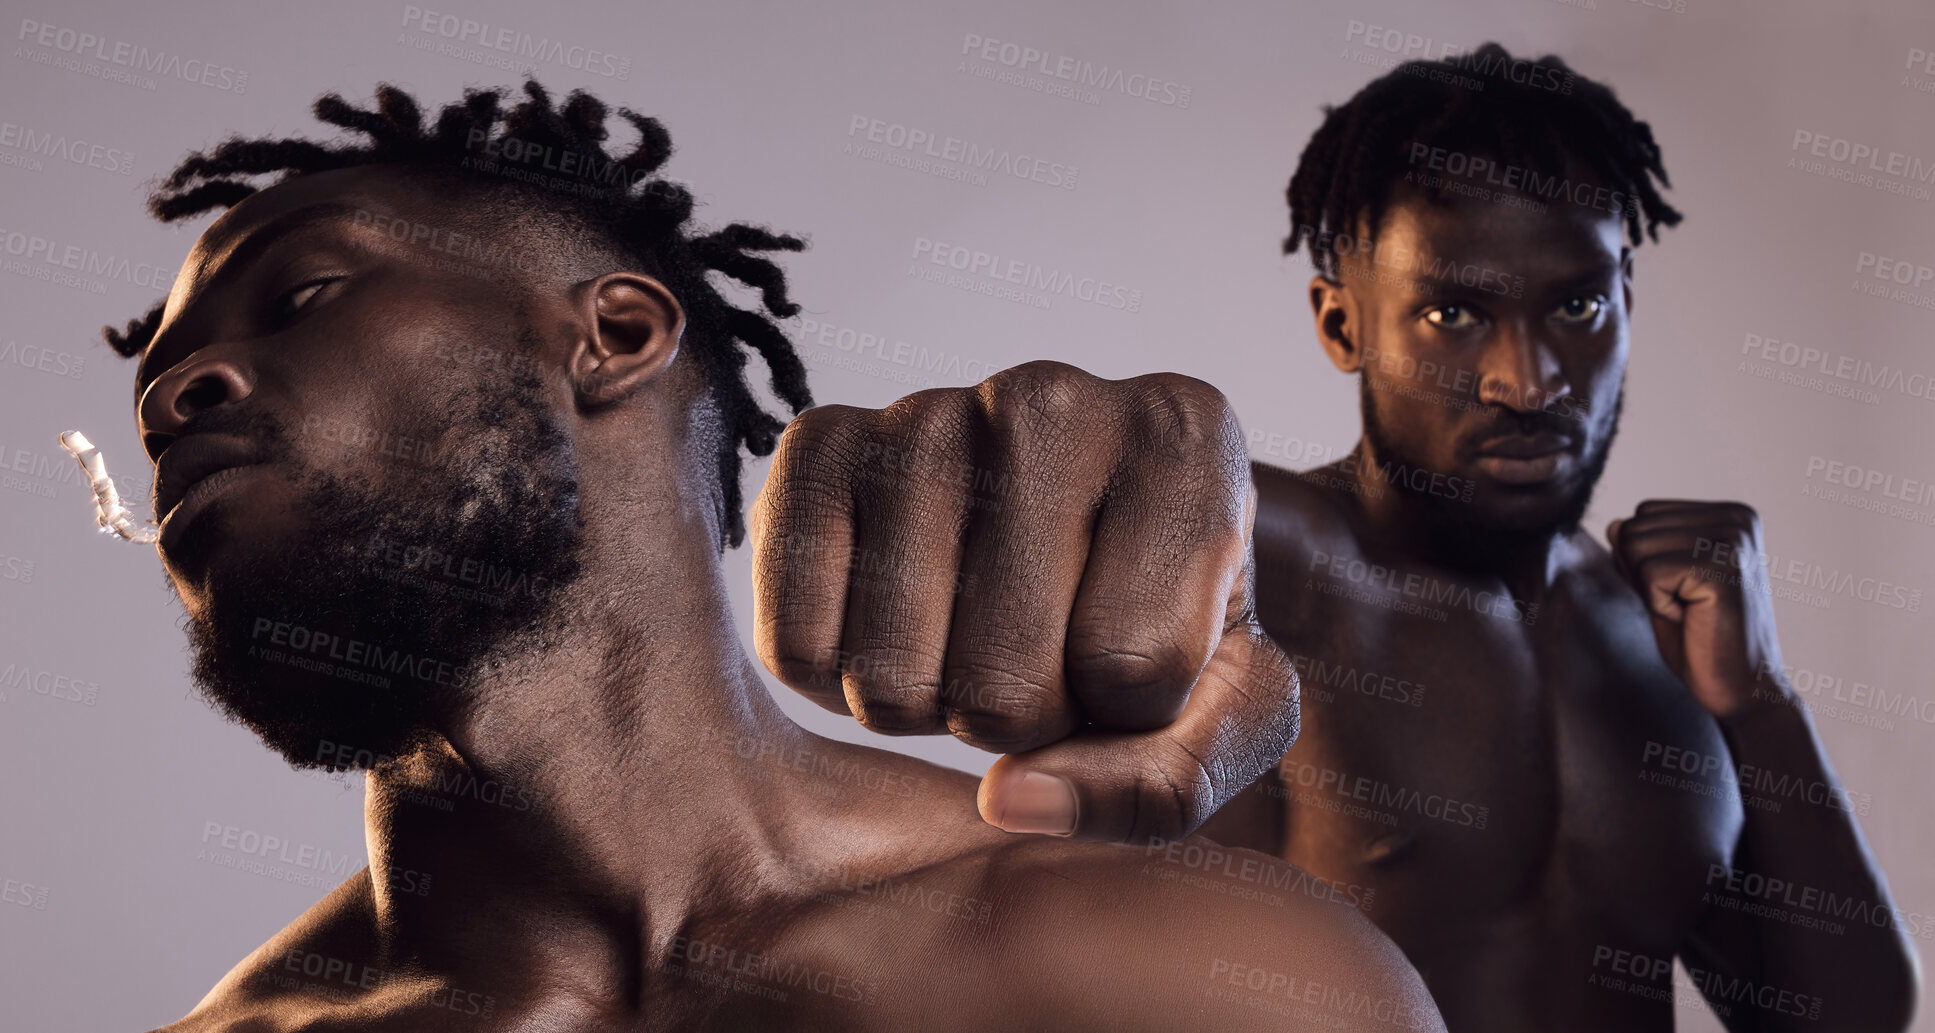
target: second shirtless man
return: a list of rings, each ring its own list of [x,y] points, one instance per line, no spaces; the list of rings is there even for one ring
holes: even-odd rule
[[[1918,971],[1884,881],[1855,824],[1861,799],[1843,790],[1783,676],[1755,512],[1740,503],[1649,500],[1607,530],[1610,550],[1579,525],[1619,422],[1634,295],[1632,245],[1681,218],[1656,192],[1667,180],[1653,135],[1602,85],[1577,76],[1556,59],[1519,60],[1492,45],[1447,61],[1404,65],[1331,110],[1307,146],[1288,191],[1293,237],[1319,268],[1309,287],[1319,339],[1335,366],[1359,378],[1364,433],[1347,459],[1303,474],[1256,465],[1259,616],[1301,672],[1303,733],[1281,765],[1204,827],[1212,838],[1277,854],[1321,877],[1375,892],[1372,916],[1418,966],[1452,1030],[1671,1029],[1673,987],[1695,986],[1731,1029],[1902,1030],[1914,1009]],[[1842,935],[1759,916],[1766,886],[1802,886],[1853,911]]]

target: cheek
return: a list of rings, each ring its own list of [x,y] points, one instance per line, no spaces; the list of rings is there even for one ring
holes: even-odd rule
[[[1574,393],[1586,401],[1595,429],[1602,430],[1609,426],[1613,418],[1615,406],[1623,388],[1626,369],[1626,351],[1622,344],[1603,353],[1580,371],[1581,380],[1574,381]]]

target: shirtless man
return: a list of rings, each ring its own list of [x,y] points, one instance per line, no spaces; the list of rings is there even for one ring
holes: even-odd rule
[[[865,659],[887,648],[926,656],[961,707],[980,707],[1043,655],[1105,715],[1064,745],[1055,775],[1007,760],[976,790],[976,779],[913,759],[813,737],[780,714],[737,642],[718,557],[741,538],[739,453],[771,451],[781,426],[746,390],[742,346],[760,352],[783,402],[808,406],[802,366],[771,318],[796,311],[767,252],[801,244],[742,224],[704,236],[687,230],[691,195],[652,175],[671,150],[658,123],[626,113],[643,138],[631,155],[606,154],[605,108],[579,92],[557,108],[533,82],[515,109],[474,90],[427,128],[414,100],[386,86],[373,112],[324,97],[317,116],[368,136],[361,145],[239,139],[185,161],[150,203],[164,220],[229,208],[198,240],[166,302],[109,341],[135,357],[138,430],[157,467],[158,551],[188,616],[196,682],[209,699],[297,765],[366,769],[369,865],[233,968],[173,1030],[1440,1030],[1429,996],[1396,947],[1327,886],[1274,859],[1191,840],[1154,849],[1078,841],[1183,835],[1295,738],[1293,675],[1252,617],[1247,476],[1240,434],[1220,394],[1180,376],[1101,381],[1050,363],[1023,366],[972,389],[924,392],[885,410],[812,409],[787,431],[753,518],[762,585],[760,641],[795,679],[869,680]],[[764,308],[738,309],[705,279],[712,270],[757,288]],[[1194,659],[1179,693],[1143,657]],[[1192,612],[1148,597],[1144,576],[1177,583]],[[940,563],[905,555],[936,541],[948,546]]]
[[[1524,61],[1493,45],[1448,61],[1407,63],[1327,113],[1288,189],[1294,231],[1285,248],[1308,247],[1321,272],[1308,286],[1319,338],[1339,370],[1359,376],[1364,435],[1349,459],[1301,474],[1255,465],[1258,614],[1302,675],[1303,732],[1281,764],[1202,827],[1209,838],[1278,855],[1355,896],[1417,966],[1453,1031],[1670,1030],[1676,956],[1730,1030],[1902,1030],[1913,1013],[1920,975],[1899,913],[1854,823],[1866,798],[1841,787],[1783,675],[1755,513],[1740,504],[1651,500],[1607,529],[1611,551],[1578,526],[1616,431],[1633,299],[1632,246],[1680,218],[1654,187],[1667,181],[1652,134],[1604,86],[1576,76],[1558,60]],[[1059,727],[1023,725],[993,747],[1050,754]],[[1839,935],[1803,924],[1809,918],[1844,926]]]
[[[1364,433],[1349,458],[1302,474],[1256,465],[1259,614],[1303,678],[1303,734],[1278,767],[1204,829],[1212,838],[1273,853],[1319,875],[1376,889],[1374,918],[1419,968],[1453,1031],[1671,1029],[1675,956],[1730,1030],[1903,1030],[1914,1010],[1919,974],[1901,917],[1855,823],[1866,798],[1842,788],[1783,674],[1756,513],[1741,503],[1651,500],[1605,530],[1610,549],[1579,525],[1617,429],[1634,297],[1632,246],[1680,218],[1653,187],[1667,181],[1652,134],[1601,85],[1575,76],[1556,58],[1520,62],[1493,46],[1467,58],[1394,71],[1330,112],[1304,151],[1288,191],[1293,229],[1285,250],[1307,247],[1320,271],[1308,287],[1320,341],[1338,370],[1358,375]],[[1783,920],[1785,911],[1827,919],[1841,900],[1843,935]],[[1446,81],[1482,76],[1482,90]]]

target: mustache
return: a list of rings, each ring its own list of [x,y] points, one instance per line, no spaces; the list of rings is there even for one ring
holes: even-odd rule
[[[292,454],[292,441],[286,429],[280,421],[264,411],[226,411],[216,408],[199,413],[184,423],[177,435],[177,440],[201,434],[217,434],[234,436],[249,441],[258,448],[265,461],[284,461]]]
[[[1588,411],[1583,400],[1567,396],[1553,400],[1551,407],[1530,411],[1518,410],[1496,405],[1487,406],[1483,416],[1486,426],[1471,437],[1475,440],[1488,440],[1506,436],[1530,436],[1546,434],[1575,438],[1582,437],[1582,427]]]

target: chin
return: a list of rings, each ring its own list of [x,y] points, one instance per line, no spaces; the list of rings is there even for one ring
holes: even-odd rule
[[[223,573],[278,569],[290,566],[286,558],[314,545],[293,522],[291,511],[280,498],[258,496],[245,501],[220,500],[204,509],[160,551],[164,568],[177,584],[194,586],[203,593],[232,578]]]
[[[1580,491],[1566,479],[1557,480],[1534,486],[1481,484],[1481,490],[1472,505],[1473,522],[1491,531],[1532,535],[1570,532],[1577,529],[1589,499],[1589,493]]]

